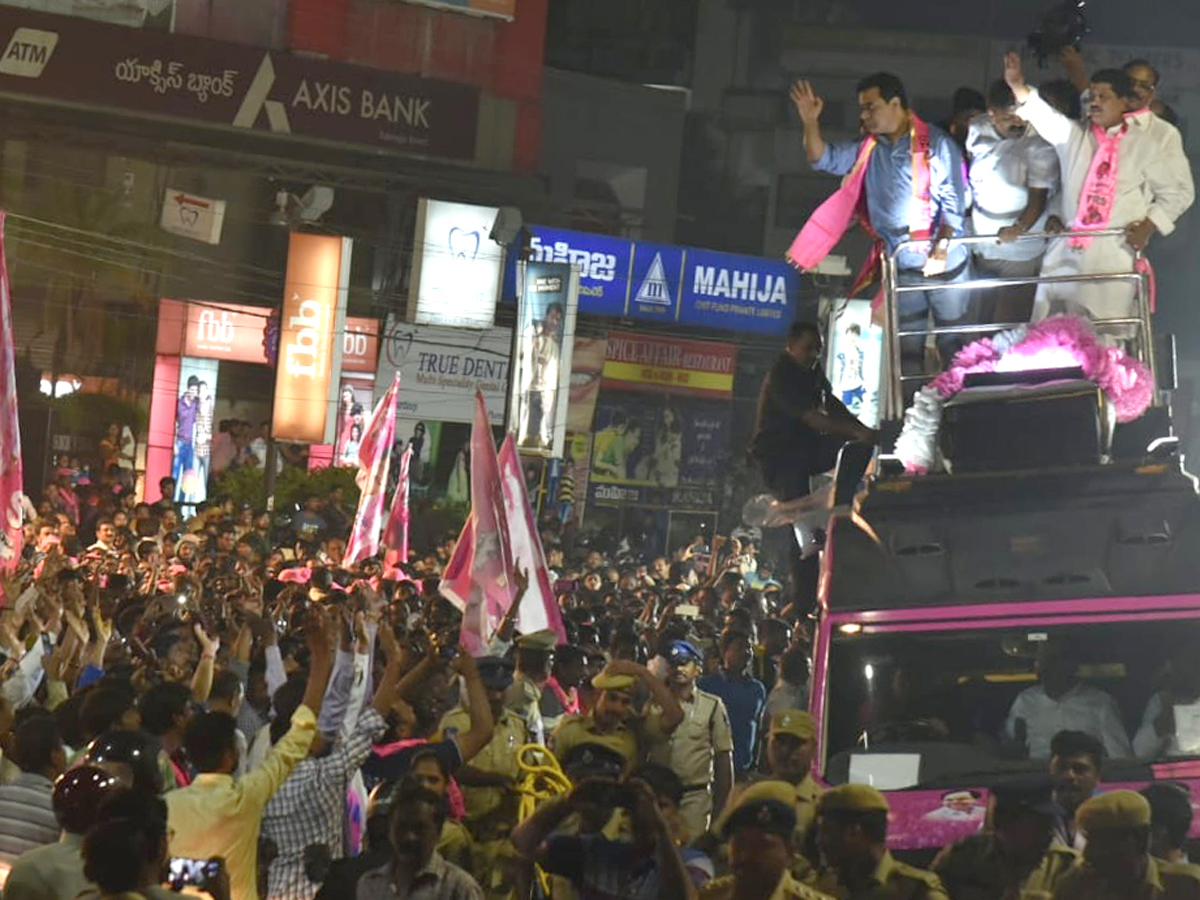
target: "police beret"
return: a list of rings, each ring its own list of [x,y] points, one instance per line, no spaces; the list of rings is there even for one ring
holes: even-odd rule
[[[671,643],[668,649],[667,658],[671,664],[681,665],[691,661],[703,665],[703,656],[694,644],[686,640],[676,640]]]
[[[553,651],[559,643],[559,637],[553,630],[544,629],[528,634],[524,634],[517,638],[516,645],[522,649],[549,651]]]
[[[560,761],[565,772],[574,769],[586,769],[586,775],[590,775],[615,778],[619,777],[624,770],[626,761],[624,756],[615,750],[603,744],[592,742],[585,742],[571,747]]]
[[[889,806],[885,797],[873,787],[859,784],[846,784],[827,791],[819,801],[818,812],[822,814],[832,812],[862,812],[889,811]]]
[[[816,734],[816,726],[815,719],[806,711],[795,709],[788,709],[773,716],[771,721],[770,734],[788,734],[804,740],[809,740],[814,738]]]
[[[1079,807],[1076,814],[1076,823],[1078,828],[1085,833],[1098,829],[1135,828],[1149,826],[1151,819],[1151,809],[1148,801],[1138,793],[1130,790],[1113,790],[1091,798]]]
[[[795,830],[797,822],[795,787],[787,782],[777,781],[764,781],[749,785],[724,812],[718,825],[719,834],[728,839],[734,829],[741,826],[750,826],[787,837]]]
[[[615,675],[602,672],[592,679],[592,686],[599,690],[631,690],[636,683],[636,679],[632,676],[628,675]]]

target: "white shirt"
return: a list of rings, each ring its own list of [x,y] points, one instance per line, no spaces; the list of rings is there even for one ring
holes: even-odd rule
[[[1109,227],[1118,228],[1149,218],[1162,236],[1171,235],[1179,217],[1191,207],[1195,197],[1194,180],[1178,129],[1145,110],[1127,117],[1126,124],[1109,129],[1109,135],[1127,125],[1128,131],[1120,143],[1116,190]],[[1063,116],[1034,91],[1017,110],[1058,153],[1064,188],[1051,209],[1069,228],[1076,218],[1078,202],[1098,145],[1089,123],[1081,123]],[[1099,318],[1127,317],[1134,313],[1134,290],[1129,282],[1102,282],[1098,283],[1041,285],[1033,318],[1040,319],[1051,313],[1053,302],[1069,311],[1084,312]],[[1073,250],[1067,240],[1053,241],[1046,254],[1042,276],[1131,272],[1136,258],[1123,237],[1095,239],[1085,251]]]
[[[1049,759],[1051,740],[1059,732],[1065,730],[1080,731],[1095,737],[1103,743],[1107,757],[1113,758],[1127,758],[1132,756],[1132,749],[1117,704],[1108,693],[1080,682],[1057,700],[1051,699],[1040,684],[1026,689],[1017,696],[1010,709],[1006,725],[1008,736],[1016,738],[1015,722],[1019,719],[1025,720],[1030,759]]]
[[[989,116],[983,115],[971,120],[966,146],[970,166],[969,179],[974,202],[972,216],[974,235],[996,235],[1002,228],[1015,224],[1028,204],[1030,189],[1042,189],[1054,193],[1059,189],[1059,161],[1054,148],[1030,127],[1022,137],[1004,138],[997,132]],[[976,255],[987,259],[1006,260],[1033,260],[1045,253],[1045,241],[1022,240],[1006,244],[977,244],[974,249]],[[1046,209],[1029,231],[1044,232],[1050,206],[1048,201]]]

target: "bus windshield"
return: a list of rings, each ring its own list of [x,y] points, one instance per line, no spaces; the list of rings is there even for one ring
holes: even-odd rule
[[[1193,611],[1096,617],[1104,621],[1024,626],[977,624],[945,631],[945,624],[835,628],[829,661],[825,775],[833,784],[847,781],[853,757],[882,754],[919,754],[919,773],[913,786],[940,787],[969,782],[983,786],[1008,773],[1045,768],[1053,735],[1063,730],[1084,731],[1104,743],[1108,770],[1200,757],[1200,616]]]

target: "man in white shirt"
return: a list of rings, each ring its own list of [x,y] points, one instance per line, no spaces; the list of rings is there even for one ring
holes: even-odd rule
[[[1043,644],[1037,658],[1035,669],[1040,683],[1022,691],[1013,702],[1006,723],[1008,737],[1026,748],[1028,756],[1033,759],[1050,759],[1053,736],[1062,731],[1076,731],[1091,735],[1103,744],[1109,758],[1127,758],[1132,756],[1132,748],[1116,701],[1106,692],[1078,681],[1078,660],[1072,647],[1062,640]]]
[[[1058,190],[1059,160],[1054,148],[1037,134],[1016,112],[1016,99],[1006,82],[997,80],[987,92],[988,113],[970,121],[966,147],[969,163],[969,179],[974,202],[971,221],[977,236],[996,235],[996,242],[973,246],[978,277],[1029,278],[1038,276],[1046,248],[1044,240],[1020,239],[1023,234],[1045,231],[1050,195]],[[1018,323],[1030,320],[1036,286],[1031,284],[988,290],[980,311],[984,322]]]
[[[1042,276],[1090,275],[1133,272],[1137,253],[1144,250],[1153,234],[1171,235],[1179,217],[1191,207],[1195,196],[1193,176],[1178,131],[1146,109],[1127,111],[1138,103],[1129,75],[1119,70],[1104,70],[1093,73],[1087,108],[1088,122],[1078,123],[1059,113],[1026,84],[1019,55],[1011,52],[1005,58],[1005,78],[1019,104],[1018,111],[1058,152],[1063,180],[1063,192],[1053,211],[1068,229],[1085,218],[1104,227],[1125,230],[1124,237],[1105,237],[1083,242],[1061,240],[1052,242],[1043,265]],[[1060,312],[1080,313],[1097,319],[1130,317],[1136,314],[1133,285],[1127,281],[1040,286],[1034,312],[1035,320]],[[1095,156],[1119,138],[1115,177],[1105,172],[1115,184],[1110,194],[1085,193],[1085,187],[1096,187],[1101,178],[1089,178]],[[1109,335],[1130,336],[1130,329],[1108,328]]]

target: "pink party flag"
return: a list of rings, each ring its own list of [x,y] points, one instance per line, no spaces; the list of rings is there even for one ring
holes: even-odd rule
[[[3,236],[6,213],[0,210],[0,396],[5,398],[0,410],[0,503],[3,509],[3,521],[0,525],[0,571],[11,571],[20,561],[23,537],[22,524],[24,501],[21,445],[18,416],[14,340],[9,279],[4,251]],[[17,598],[8,596],[5,601],[14,603]]]
[[[388,551],[388,563],[393,566],[398,562],[407,563],[409,555],[409,476],[411,460],[413,451],[411,445],[404,450],[399,463],[399,477],[388,519],[384,529],[382,544]]]
[[[368,423],[359,451],[359,471],[356,479],[361,491],[353,528],[343,561],[343,566],[350,567],[377,553],[380,545],[380,533],[383,522],[391,451],[395,432],[395,420],[400,379],[397,373],[387,393],[378,403]]]
[[[488,643],[511,604],[512,594],[511,568],[512,558],[499,463],[483,396],[478,392],[471,441],[470,481],[471,514],[443,576],[441,591],[464,613],[460,641],[464,648],[474,656],[486,655]]]
[[[517,629],[524,635],[543,630],[553,630],[559,637],[560,643],[566,643],[566,634],[561,612],[556,601],[547,566],[544,551],[527,491],[522,467],[513,436],[509,434],[498,453],[510,545],[515,565],[529,573],[529,584],[516,618]]]

